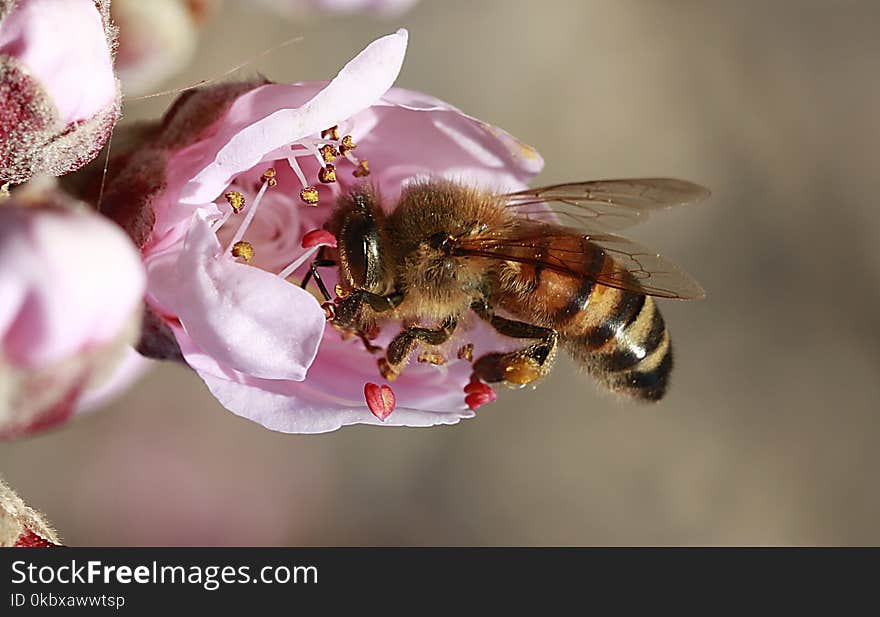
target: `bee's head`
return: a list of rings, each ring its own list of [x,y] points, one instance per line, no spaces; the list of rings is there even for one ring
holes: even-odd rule
[[[342,282],[353,288],[381,294],[386,292],[389,284],[385,257],[386,249],[382,229],[383,225],[381,207],[377,197],[370,187],[362,187],[362,189],[340,199],[332,217],[327,226],[337,238]]]

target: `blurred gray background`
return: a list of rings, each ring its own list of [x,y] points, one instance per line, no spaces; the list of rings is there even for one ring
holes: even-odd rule
[[[0,446],[0,467],[12,486],[59,527],[67,544],[517,545],[878,544],[880,448],[880,249],[880,168],[880,5],[870,1],[503,1],[424,0],[411,11],[390,21],[354,16],[285,21],[234,1],[207,24],[196,60],[170,87],[213,77],[297,33],[305,39],[257,61],[242,74],[263,73],[276,80],[326,79],[371,39],[405,25],[412,35],[399,85],[429,92],[514,133],[540,150],[548,163],[537,183],[608,177],[672,175],[703,183],[715,193],[707,204],[657,217],[631,234],[681,264],[706,286],[709,299],[699,303],[661,302],[678,351],[672,390],[662,404],[648,408],[616,401],[564,363],[536,391],[502,391],[499,401],[458,426],[427,429],[352,427],[317,437],[271,433],[220,408],[197,378],[178,366],[160,366],[110,407],[45,436]],[[169,96],[128,104],[127,117],[152,117],[172,102]]]

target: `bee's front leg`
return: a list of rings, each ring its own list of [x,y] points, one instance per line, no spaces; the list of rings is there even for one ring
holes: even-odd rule
[[[375,313],[383,313],[395,309],[403,299],[403,294],[396,291],[386,295],[375,294],[361,289],[355,289],[346,295],[338,297],[336,303],[335,314],[332,321],[338,326],[344,329],[360,330],[358,326],[361,321],[362,311],[366,303]]]
[[[432,329],[415,326],[404,329],[392,339],[387,348],[385,362],[380,364],[380,369],[386,379],[393,379],[400,372],[400,368],[408,359],[417,346],[422,343],[433,345],[440,345],[446,342],[452,335],[457,327],[458,321],[455,317],[448,317],[436,328]]]

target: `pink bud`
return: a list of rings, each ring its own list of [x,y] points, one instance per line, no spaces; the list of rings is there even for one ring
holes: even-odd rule
[[[0,390],[0,439],[29,433],[61,423],[73,414],[83,394],[103,381],[123,358],[137,334],[145,277],[138,252],[121,229],[61,194],[56,188],[25,196],[24,187],[0,206],[0,355],[0,383],[9,384]]]
[[[60,175],[84,165],[96,155],[107,139],[119,114],[120,94],[113,70],[112,51],[116,31],[109,23],[109,0],[0,0],[0,78],[4,86],[0,91],[0,183],[20,183],[39,173]]]

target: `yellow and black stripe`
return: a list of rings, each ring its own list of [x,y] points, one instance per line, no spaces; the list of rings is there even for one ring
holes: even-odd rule
[[[673,362],[668,330],[653,298],[632,291],[599,284],[590,275],[580,278],[537,266],[518,263],[512,265],[500,278],[502,285],[510,295],[503,303],[504,307],[531,323],[557,330],[563,348],[609,389],[645,401],[658,401],[666,392]],[[593,244],[584,245],[581,252],[584,273],[599,273],[614,268],[614,262],[601,248]],[[552,251],[552,244],[542,249]]]

